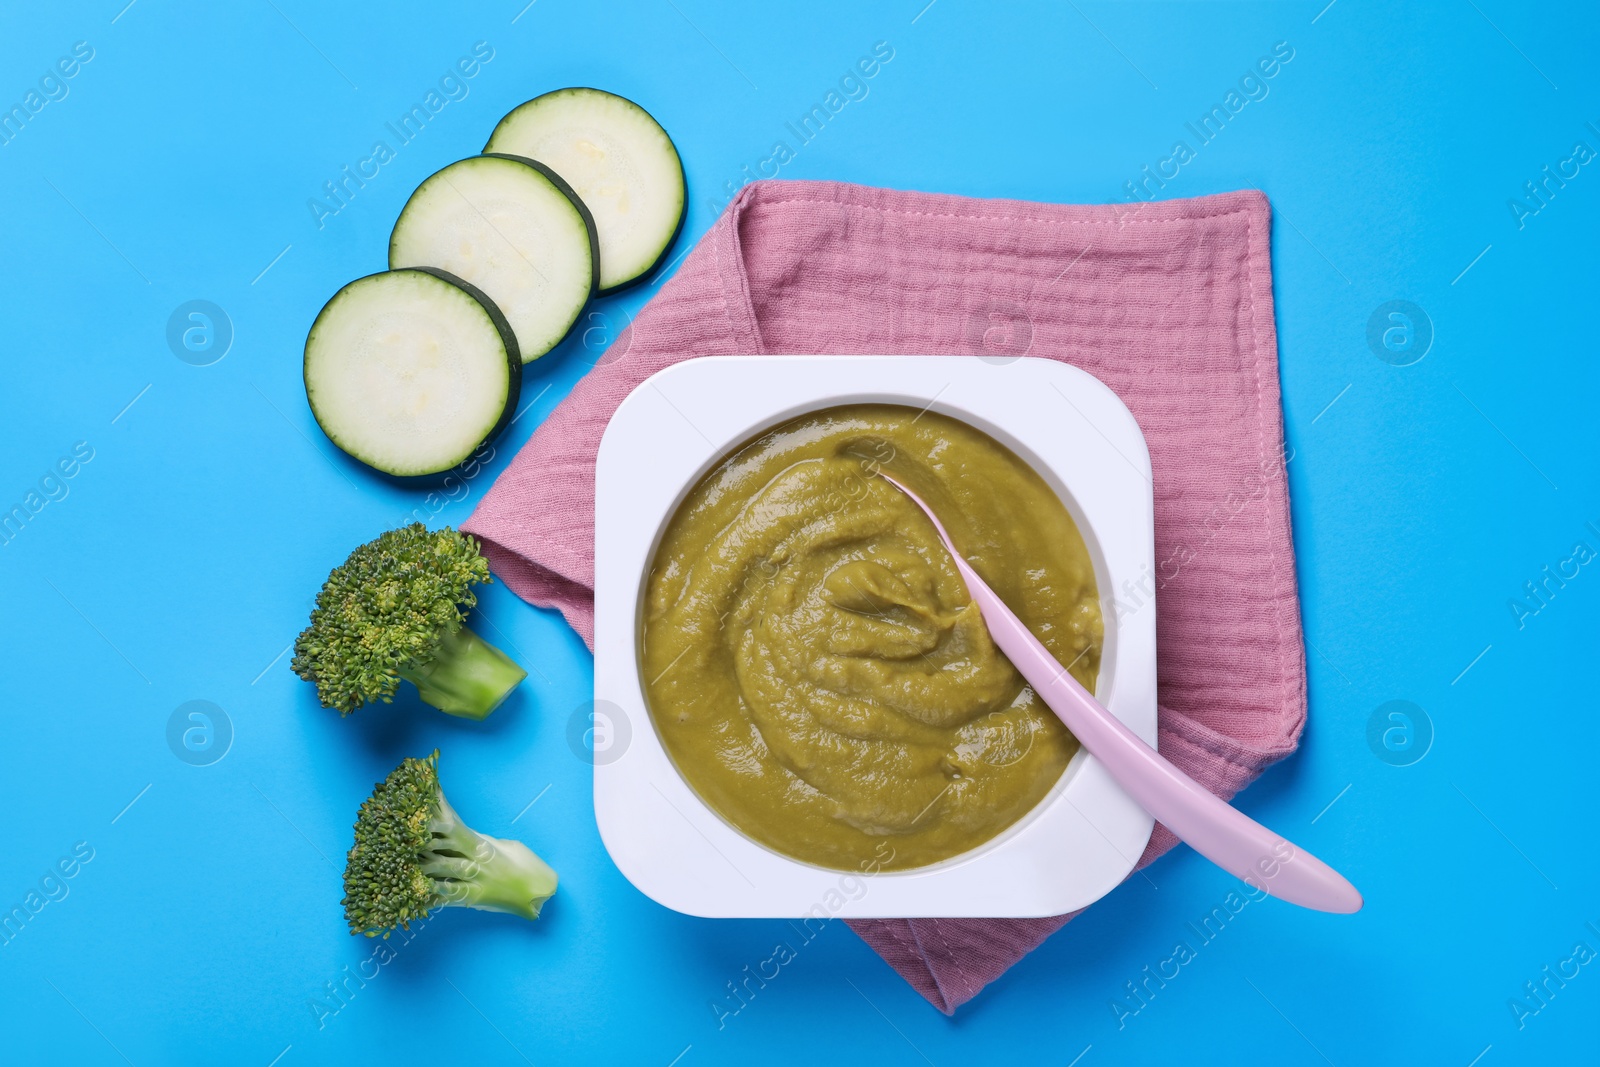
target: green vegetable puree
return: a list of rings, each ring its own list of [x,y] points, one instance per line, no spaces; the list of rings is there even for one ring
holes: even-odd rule
[[[1092,691],[1099,668],[1102,622],[1091,560],[1067,509],[1036,472],[991,437],[950,417],[892,405],[849,405],[808,414],[765,433],[724,458],[685,498],[666,529],[646,581],[642,641],[643,680],[655,724],[679,770],[704,801],[749,837],[802,861],[839,869],[917,868],[967,851],[999,834],[1046,796],[1076,750],[1076,741],[997,648],[932,526],[911,501],[874,472],[890,472],[929,502],[971,564],[1078,680]]]

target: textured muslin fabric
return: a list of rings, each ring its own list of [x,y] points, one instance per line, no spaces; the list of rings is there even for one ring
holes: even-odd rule
[[[1070,206],[893,191],[826,182],[762,181],[747,186],[603,359],[555,409],[485,496],[463,528],[480,537],[495,573],[526,601],[560,610],[592,648],[594,461],[605,425],[624,397],[648,375],[688,357],[733,354],[930,354],[986,358],[998,364],[1021,354],[1067,361],[1098,376],[1131,408],[1147,438],[1154,471],[1157,572],[1125,589],[1101,590],[1111,612],[1141,611],[1154,594],[1158,621],[1159,748],[1166,757],[1220,796],[1230,797],[1297,745],[1305,714],[1305,668],[1291,536],[1271,286],[1269,202],[1258,191],[1137,205]],[[851,921],[851,926],[937,1008],[950,1014],[1074,916],[1022,920],[940,919]],[[1158,825],[1139,864],[1147,865],[1177,842]]]

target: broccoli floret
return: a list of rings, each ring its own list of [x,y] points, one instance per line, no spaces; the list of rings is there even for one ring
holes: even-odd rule
[[[309,625],[297,638],[291,667],[301,678],[315,683],[321,703],[346,715],[370,701],[390,702],[401,678],[412,681],[424,702],[450,714],[477,720],[485,719],[526,676],[525,670],[462,623],[466,613],[477,603],[472,585],[493,580],[475,539],[447,527],[430,533],[420,522],[387,532],[354,550],[345,562],[331,572],[318,595]]]
[[[344,911],[351,933],[385,937],[439,907],[458,906],[538,918],[542,906],[557,890],[557,874],[521,842],[487,837],[467,827],[444,798],[437,778],[438,751],[423,759],[406,758],[361,806],[344,875]]]

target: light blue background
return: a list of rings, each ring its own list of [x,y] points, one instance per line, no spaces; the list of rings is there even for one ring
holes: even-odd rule
[[[0,506],[16,504],[77,441],[94,457],[0,554],[9,830],[0,862],[0,907],[11,909],[81,840],[95,856],[0,953],[0,1008],[9,1062],[300,1064],[740,1061],[1149,1063],[1166,1056],[1199,1062],[1495,1064],[1592,1057],[1600,1016],[1600,965],[1588,965],[1520,1029],[1507,1001],[1583,942],[1600,950],[1600,873],[1593,833],[1600,570],[1589,564],[1520,628],[1508,602],[1581,541],[1600,549],[1594,438],[1596,253],[1600,164],[1588,164],[1520,229],[1506,202],[1581,140],[1600,150],[1597,18],[1590,6],[1479,0],[1401,11],[1373,0],[1260,4],[792,4],[784,7],[695,1],[335,5],[287,0],[8,5],[0,29],[0,103],[9,109],[80,39],[95,56],[1,153]],[[440,165],[478,150],[501,113],[547,88],[592,83],[641,100],[680,144],[693,197],[681,250],[709,227],[733,183],[878,40],[895,57],[782,175],[1067,203],[1111,201],[1281,40],[1295,58],[1161,194],[1180,197],[1258,185],[1273,198],[1277,318],[1312,699],[1302,750],[1243,795],[1243,808],[1339,865],[1368,896],[1352,919],[1254,903],[1120,1029],[1109,1003],[1227,895],[1233,880],[1182,848],[1073,923],[951,1020],[933,1010],[840,923],[829,928],[720,1031],[709,1003],[792,932],[780,921],[701,921],[666,912],[632,889],[607,860],[593,823],[588,767],[568,750],[566,724],[591,687],[591,659],[562,620],[490,587],[481,614],[534,673],[512,701],[481,727],[405,702],[342,721],[318,708],[283,656],[329,566],[425,501],[343,460],[312,422],[299,379],[300,346],[312,315],[343,281],[383,267],[387,230],[412,187]],[[307,1003],[373,950],[342,929],[339,871],[356,805],[396,760],[439,745],[453,802],[481,830],[524,837],[562,873],[562,891],[538,924],[450,910],[321,1026]],[[320,231],[305,204],[480,39],[495,58]],[[656,284],[595,306],[607,318],[536,365],[524,389],[532,404],[499,445],[494,474],[598,355],[606,328],[653,295]],[[223,306],[236,336],[221,362],[199,368],[176,359],[163,337],[170,313],[192,298]],[[174,708],[197,698],[223,707],[236,736],[221,762],[197,768],[176,759],[164,735]],[[1391,298],[1419,304],[1437,331],[1426,359],[1395,368],[1368,349],[1367,318]],[[1368,716],[1393,698],[1424,708],[1437,736],[1424,760],[1397,769],[1368,748]],[[431,521],[460,523],[491,480],[483,475]]]

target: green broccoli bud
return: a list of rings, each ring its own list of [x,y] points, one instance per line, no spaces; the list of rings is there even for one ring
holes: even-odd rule
[[[388,937],[395,928],[405,929],[437,908],[454,906],[502,912],[537,920],[543,904],[557,891],[557,874],[521,842],[491,838],[467,827],[442,795],[437,773],[438,750],[424,759],[405,758],[361,805],[344,874],[345,897],[342,902],[351,934]]]
[[[387,532],[354,550],[343,564],[332,571],[318,595],[309,625],[297,638],[291,667],[301,678],[316,683],[320,703],[345,715],[372,701],[390,702],[402,678],[412,682],[425,702],[452,715],[482,720],[527,676],[520,666],[464,624],[466,613],[478,603],[471,586],[493,580],[475,539],[447,527],[430,533],[420,522]]]

